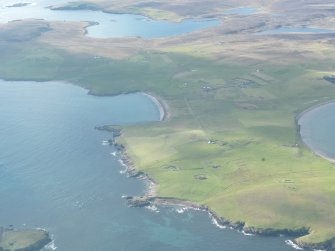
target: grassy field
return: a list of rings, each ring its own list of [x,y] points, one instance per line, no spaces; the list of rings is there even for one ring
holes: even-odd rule
[[[207,205],[219,215],[233,222],[244,221],[247,228],[300,229],[305,227],[310,229],[310,234],[298,239],[298,243],[318,243],[335,238],[335,170],[333,164],[315,155],[303,146],[297,134],[295,119],[300,112],[316,104],[335,99],[335,85],[321,79],[324,75],[335,74],[335,63],[332,58],[335,50],[333,41],[326,37],[264,37],[247,35],[222,35],[219,29],[208,33],[197,33],[181,38],[170,38],[166,40],[148,41],[151,49],[146,48],[143,41],[133,40],[124,43],[132,49],[134,43],[143,44],[130,52],[122,59],[115,59],[112,49],[118,50],[115,41],[87,39],[82,37],[82,30],[77,30],[79,35],[58,46],[64,34],[58,39],[55,34],[56,24],[51,24],[55,29],[40,38],[25,38],[16,42],[0,40],[0,77],[9,80],[34,80],[38,81],[65,80],[88,89],[95,94],[115,94],[139,91],[149,92],[164,100],[168,104],[171,115],[167,121],[123,127],[123,136],[118,140],[126,146],[129,155],[138,169],[146,173],[158,183],[158,195],[164,197],[173,197],[188,200]],[[99,55],[103,55],[105,49],[112,52],[104,58],[93,53],[98,43],[100,47]],[[63,50],[69,44],[74,47],[80,45],[78,50]],[[177,13],[164,13],[176,17]],[[153,16],[158,10],[151,10]],[[210,39],[205,37],[211,33]]]
[[[0,250],[8,251],[23,250],[21,251],[35,250],[39,250],[51,241],[48,235],[48,233],[42,230],[26,230],[18,231],[6,230],[0,229]]]
[[[232,221],[244,221],[247,227],[287,229],[311,228],[311,234],[301,239],[307,242],[320,242],[335,236],[333,225],[335,221],[335,187],[332,180],[335,175],[334,165],[316,156],[304,147],[299,140],[295,125],[295,116],[303,110],[317,103],[335,99],[335,86],[321,79],[324,69],[335,68],[334,62],[325,60],[287,64],[269,64],[262,67],[250,65],[235,65],[231,60],[218,62],[206,59],[171,53],[140,53],[125,61],[119,61],[102,58],[96,59],[92,57],[68,55],[62,51],[38,47],[30,42],[18,48],[11,44],[14,53],[9,53],[8,45],[4,48],[9,54],[1,53],[2,63],[0,67],[0,76],[6,79],[28,79],[42,81],[58,79],[65,80],[88,88],[97,94],[114,94],[138,91],[147,91],[156,94],[169,104],[172,117],[164,122],[124,127],[122,140],[137,168],[145,172],[159,184],[158,191],[160,196],[191,200],[208,206],[220,215]]]
[[[189,92],[181,94],[179,98],[170,101],[173,116],[171,120],[158,125],[151,125],[145,128],[131,127],[124,130],[123,142],[136,166],[153,178],[159,185],[158,194],[164,197],[175,197],[193,201],[207,205],[220,215],[232,221],[244,221],[247,227],[262,228],[291,229],[310,228],[311,234],[299,240],[307,242],[321,242],[334,236],[334,191],[333,178],[335,174],[334,166],[305,149],[299,140],[295,125],[295,116],[304,109],[316,103],[334,98],[335,87],[317,78],[317,69],[324,63],[318,62],[314,65],[304,66],[300,65],[270,66],[262,68],[262,76],[272,80],[266,81],[257,78],[254,73],[256,69],[236,66],[231,70],[231,65],[220,64],[221,70],[215,69],[216,65],[205,68],[183,80],[191,86]],[[205,93],[193,79],[205,79],[214,90]],[[232,79],[241,77],[255,81],[258,85],[251,87],[239,86],[238,81]],[[208,145],[209,140],[214,143]],[[328,62],[327,67],[333,63]]]

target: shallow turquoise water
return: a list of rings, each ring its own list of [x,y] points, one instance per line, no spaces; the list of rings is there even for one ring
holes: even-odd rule
[[[13,224],[18,228],[42,227],[47,229],[53,236],[57,250],[68,251],[154,250],[220,250],[257,251],[269,250],[276,251],[288,251],[293,249],[283,242],[287,239],[282,237],[264,238],[257,236],[245,236],[231,229],[220,229],[213,224],[205,212],[195,211],[187,211],[181,214],[177,213],[175,208],[159,208],[159,213],[143,208],[128,208],[121,196],[143,194],[146,186],[139,180],[126,178],[121,172],[122,168],[115,156],[109,154],[114,151],[113,147],[102,145],[102,141],[111,138],[110,133],[94,130],[96,125],[153,122],[159,120],[159,112],[154,103],[144,95],[134,94],[111,97],[97,97],[86,95],[87,91],[71,85],[58,82],[45,83],[0,81],[0,190],[1,204],[0,223],[4,226]]]
[[[81,10],[63,10],[55,11],[45,8],[49,6],[59,4],[66,1],[36,1],[34,4],[22,7],[14,8],[7,8],[6,6],[14,2],[6,0],[0,6],[0,22],[6,22],[19,19],[36,18],[52,21],[88,21],[100,23],[87,28],[87,35],[91,37],[102,38],[133,37],[156,38],[179,35],[194,31],[211,27],[218,25],[219,21],[217,20],[186,20],[176,23],[164,21],[155,21],[149,18],[140,15],[120,14],[115,14],[105,13],[101,11]]]
[[[301,137],[306,144],[316,152],[328,158],[335,159],[335,103],[331,103],[316,108],[304,114],[299,120]]]

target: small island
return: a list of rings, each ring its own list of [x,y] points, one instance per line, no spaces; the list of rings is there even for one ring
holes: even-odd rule
[[[40,229],[15,230],[11,227],[7,228],[0,227],[0,251],[34,251],[42,249],[46,245],[51,242],[51,239],[48,232],[44,230]]]

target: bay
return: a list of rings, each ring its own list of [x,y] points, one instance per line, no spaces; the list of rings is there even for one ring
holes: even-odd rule
[[[57,2],[48,0],[40,0],[21,7],[7,7],[13,4],[13,1],[5,0],[0,7],[0,22],[3,23],[21,19],[42,19],[50,21],[65,21],[80,22],[85,21],[95,23],[87,28],[87,36],[98,38],[115,38],[130,37],[157,38],[180,35],[191,32],[215,26],[219,24],[218,20],[211,19],[195,20],[184,20],[179,22],[157,21],[144,16],[131,14],[117,14],[107,13],[96,10],[51,10],[49,6],[65,4],[67,1],[58,0]]]
[[[115,149],[101,143],[111,137],[110,133],[94,130],[95,126],[110,124],[157,123],[160,115],[155,103],[143,94],[133,94],[110,97],[98,97],[87,95],[87,91],[78,87],[61,82],[38,83],[34,82],[8,82],[0,80],[0,113],[1,117],[0,130],[0,221],[3,226],[12,224],[18,228],[32,228],[39,227],[47,229],[53,237],[55,246],[49,246],[46,250],[84,251],[95,250],[220,250],[259,251],[267,250],[282,251],[293,250],[284,241],[288,238],[280,237],[245,236],[232,229],[220,229],[212,223],[207,213],[193,210],[179,213],[172,207],[159,207],[156,212],[145,208],[128,208],[122,195],[137,195],[145,193],[145,184],[137,179],[129,179],[119,172],[123,169],[116,157],[111,154]]]
[[[298,122],[300,126],[300,132],[303,142],[316,153],[328,159],[335,160],[335,103],[329,103],[317,107],[306,112],[302,115]]]

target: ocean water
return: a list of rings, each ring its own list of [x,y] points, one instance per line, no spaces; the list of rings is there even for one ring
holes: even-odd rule
[[[43,19],[51,21],[73,21],[77,22],[86,21],[94,22],[98,23],[87,28],[87,36],[98,38],[109,38],[132,37],[155,38],[165,37],[179,35],[190,32],[215,26],[219,24],[218,20],[209,19],[197,20],[185,20],[178,22],[157,21],[140,15],[124,14],[117,14],[105,13],[101,11],[83,10],[52,10],[46,7],[50,6],[59,5],[68,2],[63,0],[38,0],[33,2],[29,5],[21,7],[14,7],[8,8],[7,6],[19,1],[7,0],[2,0],[0,4],[0,22],[3,23],[19,19],[35,18],[36,19]],[[22,1],[26,3],[31,1]]]
[[[60,82],[39,83],[33,82],[8,82],[0,80],[0,87],[0,209],[0,225],[4,226],[12,224],[17,228],[46,228],[54,238],[54,244],[44,250],[51,250],[55,248],[62,251],[102,251],[143,250],[147,251],[164,250],[196,250],[276,251],[288,251],[293,249],[285,243],[286,237],[271,237],[247,236],[230,229],[221,229],[214,225],[206,212],[190,210],[179,214],[174,207],[160,207],[155,211],[145,208],[128,208],[122,195],[133,195],[144,194],[146,184],[136,179],[131,179],[120,173],[123,169],[117,158],[111,154],[116,150],[111,146],[104,145],[102,141],[110,139],[110,133],[96,130],[93,127],[107,124],[154,123],[159,120],[159,111],[153,102],[143,94],[133,94],[110,97],[98,97],[87,95],[87,91],[78,87]]]
[[[326,158],[335,159],[335,103],[329,103],[316,108],[311,110],[307,112],[299,119],[300,129],[301,136],[305,144],[310,147],[314,151],[319,154],[326,157]]]

